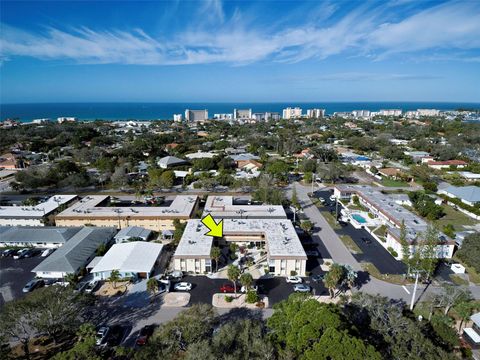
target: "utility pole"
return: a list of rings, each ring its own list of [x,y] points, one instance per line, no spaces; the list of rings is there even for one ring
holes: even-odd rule
[[[414,306],[416,293],[417,289],[419,275],[419,271],[417,269],[416,274],[416,276],[414,288],[413,292],[410,306],[410,310],[412,311]]]

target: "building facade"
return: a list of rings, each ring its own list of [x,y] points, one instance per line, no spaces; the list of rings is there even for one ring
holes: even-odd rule
[[[194,110],[186,109],[185,112],[185,120],[189,122],[202,121],[208,120],[208,111],[207,109],[201,110]]]

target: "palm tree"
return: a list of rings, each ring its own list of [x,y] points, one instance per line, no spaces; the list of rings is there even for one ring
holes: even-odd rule
[[[113,283],[113,288],[116,289],[117,282],[121,279],[120,274],[118,270],[115,269],[111,271],[110,276],[108,280]]]
[[[231,265],[228,266],[227,275],[228,279],[233,282],[235,295],[237,290],[236,287],[236,283],[240,276],[240,270],[237,266]]]
[[[249,289],[253,283],[253,278],[251,274],[249,273],[245,273],[240,276],[240,283],[247,289],[245,290],[249,290]]]
[[[68,283],[69,285],[74,287],[78,282],[78,276],[74,273],[67,273],[64,277],[64,282]]]
[[[214,259],[216,265],[216,269],[215,272],[218,272],[218,263],[221,256],[221,251],[219,247],[212,247],[210,256],[211,256],[212,259]]]
[[[328,288],[331,298],[335,298],[335,291],[338,285],[341,281],[344,275],[344,267],[338,264],[333,264],[330,269],[330,270],[324,278],[324,283],[327,288]]]
[[[151,293],[152,297],[155,296],[159,289],[159,287],[157,279],[153,278],[149,278],[146,284],[148,293]]]

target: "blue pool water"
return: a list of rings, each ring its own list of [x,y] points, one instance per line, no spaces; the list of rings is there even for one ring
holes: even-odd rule
[[[363,224],[367,222],[364,217],[358,214],[352,214],[352,218],[358,222],[359,223]]]

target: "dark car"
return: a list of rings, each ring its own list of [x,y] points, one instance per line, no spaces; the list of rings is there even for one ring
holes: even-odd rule
[[[323,274],[320,274],[316,275],[312,275],[311,277],[312,281],[317,283],[323,281],[324,276]]]
[[[366,244],[371,244],[372,241],[367,237],[362,237],[362,241]]]
[[[154,325],[147,325],[142,328],[139,333],[136,340],[136,344],[137,346],[141,346],[145,345],[152,334],[153,334],[155,327]]]
[[[41,251],[38,249],[30,249],[24,254],[24,258],[30,258],[40,254]]]
[[[119,325],[116,325],[111,327],[107,335],[106,344],[111,347],[118,346],[121,344],[125,334],[125,328]]]
[[[22,290],[25,294],[26,293],[33,291],[35,289],[44,285],[44,281],[41,279],[33,279],[26,284]]]
[[[224,283],[220,288],[220,292],[225,293],[233,293],[235,290],[234,286],[232,284]]]
[[[8,250],[4,250],[1,255],[3,257],[11,257],[15,255],[16,254],[16,250],[12,249],[6,249]]]

